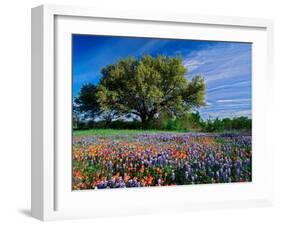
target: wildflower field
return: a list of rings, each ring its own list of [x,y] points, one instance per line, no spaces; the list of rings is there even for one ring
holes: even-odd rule
[[[101,189],[135,187],[161,186],[218,183],[243,182],[250,182],[252,178],[252,147],[250,135],[225,134],[191,133],[177,133],[149,131],[140,132],[136,131],[104,130],[106,131],[94,131],[74,133],[73,140],[73,175],[72,182],[73,190],[90,189]]]

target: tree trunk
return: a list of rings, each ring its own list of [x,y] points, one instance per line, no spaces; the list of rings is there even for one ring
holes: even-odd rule
[[[141,117],[142,129],[150,129],[151,127],[151,123],[153,118],[149,117],[146,115],[145,115]]]

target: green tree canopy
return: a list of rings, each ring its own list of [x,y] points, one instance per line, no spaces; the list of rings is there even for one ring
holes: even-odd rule
[[[97,90],[97,86],[93,84],[89,83],[82,86],[80,91],[78,95],[74,100],[73,109],[75,113],[75,110],[81,113],[82,114],[84,119],[93,119],[101,113],[100,106],[97,100],[97,95],[96,97]]]
[[[158,116],[163,112],[167,112],[172,115],[177,115],[205,105],[205,84],[204,79],[200,76],[195,76],[190,82],[185,78],[187,71],[184,65],[182,59],[179,57],[160,56],[154,57],[147,55],[139,59],[131,57],[119,60],[117,63],[109,65],[102,69],[102,77],[97,88],[97,100],[101,108],[105,111],[112,110],[122,114],[132,114],[138,116],[144,124]]]

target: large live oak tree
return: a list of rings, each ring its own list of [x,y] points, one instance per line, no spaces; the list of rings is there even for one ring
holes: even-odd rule
[[[205,105],[205,84],[204,79],[200,76],[195,76],[188,82],[186,75],[187,71],[180,57],[176,57],[160,56],[154,57],[147,55],[137,59],[131,57],[119,60],[117,63],[109,65],[102,69],[102,77],[97,87],[97,100],[100,106],[103,111],[114,111],[120,114],[132,114],[139,117],[144,125],[151,121],[154,118],[158,116],[163,112],[173,115],[181,114],[195,108]]]

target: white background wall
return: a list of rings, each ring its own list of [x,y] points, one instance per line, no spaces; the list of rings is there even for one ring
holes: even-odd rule
[[[223,15],[270,18],[275,20],[275,98],[275,106],[272,110],[269,139],[275,149],[275,171],[269,175],[275,177],[276,203],[274,207],[266,208],[201,211],[173,214],[125,217],[104,219],[49,222],[50,225],[128,225],[142,225],[146,224],[165,225],[281,225],[281,214],[280,198],[281,184],[281,163],[279,143],[281,139],[280,133],[281,97],[281,80],[280,76],[281,44],[281,15],[278,0],[262,0],[258,1],[234,0],[230,1],[220,0],[192,0],[175,0],[169,1],[159,0],[104,0],[100,1],[92,0],[58,0],[52,2],[48,0],[43,1],[29,0],[7,0],[1,2],[0,25],[1,30],[0,41],[0,74],[1,78],[0,85],[0,173],[0,225],[33,225],[43,223],[30,217],[30,110],[30,8],[45,3],[50,3],[87,6],[105,8],[144,10],[214,15]]]

